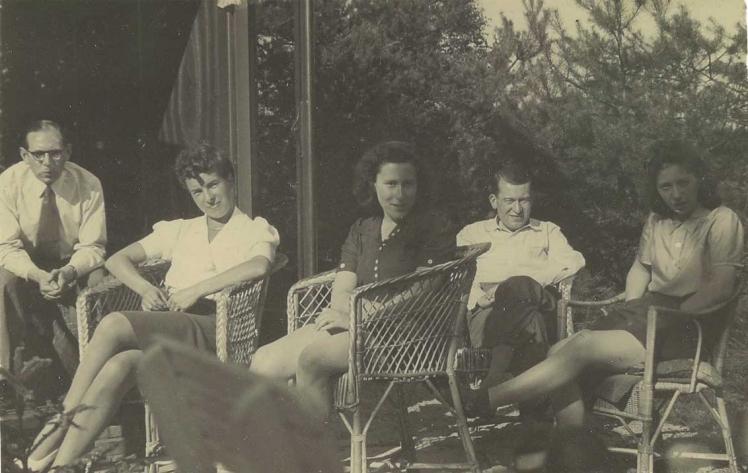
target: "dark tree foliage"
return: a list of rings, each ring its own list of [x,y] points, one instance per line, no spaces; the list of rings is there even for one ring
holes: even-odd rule
[[[664,137],[683,136],[696,141],[721,180],[726,201],[740,212],[745,209],[746,159],[746,85],[744,79],[745,30],[738,26],[732,33],[714,24],[701,25],[683,8],[674,11],[665,0],[578,0],[579,5],[589,13],[589,21],[578,22],[574,32],[564,30],[557,13],[544,7],[542,0],[526,0],[526,26],[518,29],[506,17],[490,36],[485,34],[486,22],[475,2],[427,1],[315,1],[316,71],[315,149],[319,162],[318,175],[320,264],[323,269],[333,265],[347,228],[358,213],[351,195],[351,167],[366,147],[383,138],[412,140],[432,164],[437,183],[433,202],[451,214],[457,227],[486,215],[488,208],[489,170],[496,162],[520,154],[533,168],[540,193],[533,215],[556,221],[588,258],[590,268],[607,284],[621,282],[634,253],[646,207],[642,180],[649,144]],[[263,209],[284,231],[287,252],[293,253],[295,229],[295,112],[293,100],[293,12],[286,2],[268,2],[261,5],[260,65]],[[653,25],[648,33],[640,31],[644,24]]]
[[[579,215],[594,222],[594,228],[582,231],[580,244],[593,268],[602,272],[606,279],[620,281],[633,255],[647,205],[644,190],[644,164],[649,160],[648,149],[654,141],[678,136],[694,141],[722,183],[721,193],[725,202],[744,216],[746,182],[748,89],[745,80],[745,29],[737,24],[732,35],[716,24],[701,25],[682,7],[674,11],[666,0],[577,0],[589,14],[590,22],[577,22],[574,34],[564,30],[556,12],[545,9],[542,1],[526,0],[527,32],[517,32],[507,19],[497,30],[491,61],[502,66],[502,101],[542,144],[552,150]],[[651,32],[643,33],[641,25],[652,24]]]

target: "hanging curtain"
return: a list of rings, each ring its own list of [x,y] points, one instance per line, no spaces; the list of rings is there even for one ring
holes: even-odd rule
[[[231,154],[230,145],[230,109],[229,70],[228,57],[229,49],[226,18],[227,12],[221,9],[215,0],[203,0],[191,30],[190,36],[162,123],[159,139],[168,143],[182,145],[204,141],[209,142]]]

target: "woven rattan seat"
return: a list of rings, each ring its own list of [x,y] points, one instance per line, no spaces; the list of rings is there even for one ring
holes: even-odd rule
[[[269,277],[273,273],[286,265],[288,260],[285,255],[278,253],[268,275],[261,279],[245,281],[223,289],[215,296],[216,310],[216,345],[218,360],[248,366],[256,349]],[[108,276],[94,287],[85,289],[78,297],[76,304],[78,321],[80,355],[82,357],[94,332],[95,328],[104,316],[111,312],[141,310],[141,300],[140,296],[113,276]],[[151,260],[140,265],[139,272],[154,285],[161,287],[170,264],[160,260]],[[146,402],[145,422],[146,426],[146,456],[150,456],[158,450],[159,440],[157,429]]]
[[[729,336],[736,317],[739,294],[739,288],[728,301],[706,310],[698,312],[687,312],[653,306],[649,308],[647,319],[646,359],[644,369],[641,373],[634,373],[635,378],[629,395],[617,404],[599,397],[594,400],[593,413],[617,419],[629,434],[638,436],[638,449],[611,447],[612,451],[637,455],[637,473],[651,473],[654,468],[655,447],[666,421],[681,395],[694,395],[698,397],[721,431],[725,449],[725,453],[678,452],[680,458],[727,461],[730,473],[739,473],[722,389],[724,377],[723,370]],[[694,357],[690,359],[657,360],[655,355],[657,319],[662,314],[687,318],[697,326],[698,338],[694,348]],[[706,346],[700,320],[707,318],[722,324],[715,346]],[[568,301],[569,308],[603,309],[624,299],[622,294],[611,299],[600,301]],[[582,324],[574,320],[574,312],[569,309],[566,324],[570,334]],[[642,425],[642,434],[637,434],[627,425],[631,421],[640,421]],[[615,383],[618,376],[632,378],[630,374],[609,376],[603,383]]]

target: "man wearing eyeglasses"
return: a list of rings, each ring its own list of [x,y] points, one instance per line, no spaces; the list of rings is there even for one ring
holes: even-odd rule
[[[104,264],[106,237],[106,223],[102,188],[98,178],[70,160],[71,146],[66,142],[61,126],[49,119],[33,122],[25,131],[19,151],[22,161],[11,166],[0,174],[0,367],[13,372],[21,367],[12,365],[15,348],[23,344],[26,353],[61,360],[67,370],[74,369],[77,347],[69,332],[66,340],[60,339],[55,323],[59,324],[59,307],[74,306],[77,290],[93,272]],[[4,380],[0,382],[0,395],[9,388]]]

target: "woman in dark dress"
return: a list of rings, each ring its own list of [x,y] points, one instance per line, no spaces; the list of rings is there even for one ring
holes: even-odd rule
[[[269,269],[279,242],[278,232],[262,217],[251,218],[235,207],[233,165],[228,158],[210,145],[203,144],[179,154],[175,167],[177,177],[203,215],[195,218],[158,222],[151,234],[115,253],[106,262],[107,270],[142,297],[142,311],[116,312],[106,315],[97,327],[77,370],[63,404],[66,411],[82,405],[87,408],[76,413],[72,420],[78,427],[74,428],[64,425],[55,428],[56,420],[49,422],[37,437],[38,446],[29,456],[29,469],[40,472],[50,465],[61,466],[73,462],[91,446],[118,408],[122,398],[135,384],[135,370],[144,350],[156,335],[182,341],[202,350],[215,352],[215,305],[205,300],[223,288],[242,281],[264,277]],[[153,257],[172,262],[165,278],[165,288],[155,287],[137,271],[137,265]]]
[[[273,377],[287,379],[295,378],[297,386],[312,412],[325,418],[331,409],[331,378],[345,372],[348,366],[349,328],[349,297],[357,286],[405,274],[419,267],[431,266],[448,260],[454,253],[455,237],[448,222],[437,213],[427,210],[427,183],[425,170],[411,146],[402,142],[384,142],[375,146],[364,154],[356,168],[355,194],[367,216],[359,219],[352,225],[341,251],[341,258],[332,288],[331,303],[318,317],[314,323],[301,328],[270,344],[261,347],[253,357],[251,371]]]
[[[625,296],[627,302],[589,327],[558,343],[550,349],[547,359],[518,376],[503,383],[466,393],[468,408],[477,410],[491,408],[553,394],[557,420],[566,425],[583,425],[585,410],[576,383],[579,377],[592,369],[612,374],[643,367],[645,358],[646,316],[649,305],[654,305],[690,311],[701,311],[727,300],[734,291],[743,256],[743,229],[737,214],[721,205],[704,163],[691,145],[681,141],[660,142],[654,149],[654,157],[648,165],[651,211],[643,230],[637,255],[627,276]],[[683,341],[693,338],[689,332],[691,327],[682,317],[660,317],[657,334],[661,360],[691,356],[694,346]],[[705,321],[705,333],[714,332],[717,322]]]

